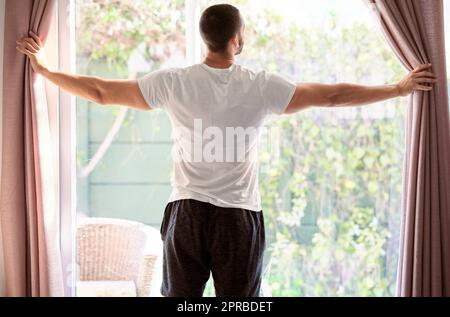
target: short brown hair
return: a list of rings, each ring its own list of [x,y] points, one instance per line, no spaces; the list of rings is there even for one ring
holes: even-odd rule
[[[239,32],[242,26],[242,19],[239,10],[234,6],[227,4],[219,4],[208,7],[202,14],[200,21],[200,32],[203,39],[209,50],[213,52],[218,52],[225,51],[231,38]]]

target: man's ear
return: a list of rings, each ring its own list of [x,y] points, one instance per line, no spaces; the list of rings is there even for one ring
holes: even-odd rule
[[[239,38],[238,34],[235,34],[231,39],[231,41],[230,39],[232,45],[233,45],[235,49],[239,48]]]

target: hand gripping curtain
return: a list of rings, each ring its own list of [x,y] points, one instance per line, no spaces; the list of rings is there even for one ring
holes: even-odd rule
[[[402,220],[400,243],[400,252],[397,285],[397,296],[450,296],[450,143],[448,99],[445,58],[443,0],[364,0],[374,14],[385,37],[396,55],[407,70],[411,71],[419,64],[432,63],[432,70],[439,79],[432,92],[415,91],[410,98],[407,111],[406,141],[403,182]]]
[[[54,136],[51,132],[50,123],[56,119],[50,115],[44,81],[33,72],[27,58],[15,50],[17,39],[27,36],[30,30],[37,34],[46,42],[55,14],[56,0],[23,0],[19,1],[6,1],[5,8],[6,13],[5,20],[3,78],[3,94],[2,173],[0,199],[0,217],[4,255],[6,296],[63,296],[62,270],[59,246],[57,188],[57,166],[55,162]]]

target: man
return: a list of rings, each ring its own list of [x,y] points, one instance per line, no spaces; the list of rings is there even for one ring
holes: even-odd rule
[[[312,106],[327,107],[358,106],[407,95],[415,90],[430,91],[437,79],[428,70],[432,65],[420,65],[397,84],[378,86],[365,86],[345,83],[331,84],[307,83],[295,84],[278,75],[264,71],[254,72],[234,63],[234,57],[243,50],[244,23],[238,9],[230,5],[221,4],[208,7],[200,18],[200,31],[208,50],[204,62],[190,67],[156,71],[136,80],[109,80],[96,77],[80,76],[54,71],[47,68],[42,44],[39,38],[33,33],[17,42],[17,50],[28,56],[35,71],[70,93],[103,105],[117,104],[144,110],[161,108],[168,112],[173,125],[174,139],[173,190],[165,210],[161,231],[164,247],[162,294],[166,296],[201,296],[211,272],[213,277],[217,296],[259,296],[263,253],[265,246],[264,221],[258,189],[258,165],[255,157],[258,135],[266,117],[272,114],[291,114]]]

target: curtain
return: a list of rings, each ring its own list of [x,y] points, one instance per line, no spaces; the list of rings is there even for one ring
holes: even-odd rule
[[[55,117],[50,115],[46,98],[48,91],[42,78],[34,73],[27,58],[15,50],[15,40],[27,36],[30,29],[39,35],[47,45],[46,40],[55,17],[56,0],[26,0],[22,1],[6,1],[5,33],[4,38],[3,89],[2,173],[0,199],[1,227],[4,257],[6,296],[63,296],[62,272],[59,242],[59,226],[57,192],[57,165],[51,127]]]
[[[1,178],[1,169],[2,153],[1,144],[2,144],[1,140],[2,116],[1,112],[2,106],[2,100],[3,100],[2,96],[3,92],[1,88],[3,85],[3,43],[4,29],[5,7],[5,1],[0,0],[0,180]],[[3,249],[1,229],[1,224],[0,226],[0,297],[4,297],[4,277],[3,256]],[[1,223],[1,217],[0,218],[0,225]],[[0,184],[1,187],[1,181]],[[0,215],[1,216],[1,212]]]
[[[397,288],[397,296],[450,296],[450,142],[449,115],[445,57],[443,0],[364,0],[372,11],[380,25],[382,31],[393,51],[407,70],[411,71],[419,64],[432,63],[432,70],[439,80],[432,92],[415,91],[410,97],[407,111],[406,140],[403,182],[402,218]]]

